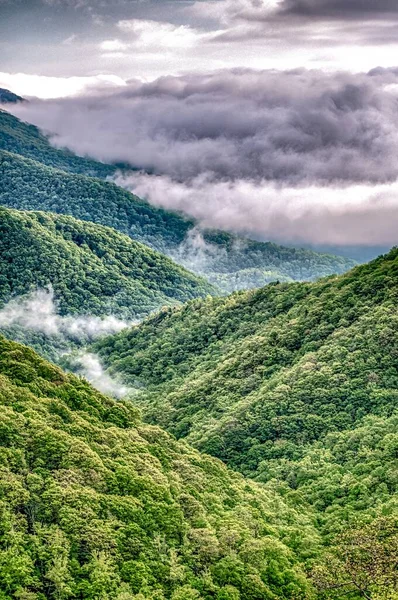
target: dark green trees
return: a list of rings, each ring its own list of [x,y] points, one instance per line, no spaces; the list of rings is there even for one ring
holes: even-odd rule
[[[3,304],[12,298],[51,285],[53,289],[57,306],[61,314],[115,315],[120,318],[129,319],[142,316],[164,305],[174,304],[196,296],[205,295],[213,290],[210,285],[157,252],[109,228],[65,216],[39,212],[26,212],[0,208],[0,302]]]

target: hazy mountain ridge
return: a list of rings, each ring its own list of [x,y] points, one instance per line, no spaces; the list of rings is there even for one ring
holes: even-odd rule
[[[100,177],[106,177],[115,172],[115,167],[87,158],[78,156],[66,149],[58,149],[51,145],[48,138],[35,126],[20,120],[4,110],[0,109],[0,149],[12,152],[37,161],[52,167],[62,169],[69,172],[83,173]]]
[[[210,280],[222,285],[227,292],[233,290],[241,272],[250,269],[258,270],[260,284],[264,283],[264,276],[267,280],[284,279],[311,279],[337,272],[344,272],[355,264],[353,260],[301,249],[289,248],[270,243],[254,242],[225,232],[199,231],[195,222],[181,215],[154,207],[112,183],[91,177],[61,171],[5,151],[0,151],[0,169],[3,185],[0,195],[0,203],[11,208],[52,211],[109,226],[168,255],[200,274],[209,276]],[[256,277],[252,275],[252,285],[256,285]],[[199,235],[199,246],[194,239]]]
[[[162,305],[186,301],[194,296],[205,295],[213,290],[210,285],[159,253],[110,228],[79,220],[68,216],[42,212],[19,211],[0,207],[0,271],[1,275],[0,302],[4,303],[13,297],[51,285],[61,314],[82,314],[103,315],[110,314],[127,319],[142,317]]]
[[[83,347],[96,337],[118,331],[132,322],[167,305],[175,305],[194,297],[214,293],[212,286],[158,252],[110,228],[55,213],[20,211],[0,207],[0,333],[18,341],[31,345],[43,355],[56,362],[63,361],[63,355],[78,347]]]
[[[5,104],[23,102],[25,101],[25,99],[15,94],[9,90],[4,88],[0,88],[0,104]]]
[[[152,206],[133,195],[110,183],[81,180],[74,182],[83,190],[80,204],[75,198],[70,207],[66,206],[68,198],[48,199],[39,182],[42,178],[63,177],[60,173],[33,174],[34,165],[25,163],[22,168],[29,170],[41,194],[40,198],[32,196],[30,203],[22,203],[16,198],[27,195],[20,183],[16,189],[6,190],[1,201],[10,207],[41,210],[52,210],[113,227],[150,246],[173,257],[189,268],[198,269],[198,273],[207,275],[212,282],[217,283],[227,292],[247,286],[257,287],[269,281],[278,279],[289,280],[312,279],[336,272],[343,272],[355,264],[354,260],[302,249],[288,248],[276,244],[257,242],[221,231],[201,231],[202,243],[191,245],[198,229],[194,220],[181,215]],[[69,151],[55,149],[46,137],[36,128],[3,111],[0,111],[0,149],[5,150],[42,163],[41,170],[46,166],[62,169],[66,172],[105,178],[115,173],[115,167],[75,155]],[[106,199],[107,209],[102,215],[93,205],[92,193]],[[66,192],[70,193],[71,179],[64,179],[67,188]],[[81,206],[88,187],[92,190],[84,200],[86,206]],[[9,191],[14,197],[10,202]],[[59,185],[56,194],[61,191]],[[72,198],[77,196],[74,190]]]

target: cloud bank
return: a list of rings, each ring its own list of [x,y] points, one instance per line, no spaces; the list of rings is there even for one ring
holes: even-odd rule
[[[398,165],[398,69],[375,69],[368,73],[324,73],[320,71],[253,71],[240,69],[223,71],[206,75],[189,75],[178,77],[163,77],[150,83],[131,81],[123,88],[91,93],[87,96],[15,106],[12,110],[19,116],[54,134],[53,143],[105,161],[126,163],[145,172],[118,178],[117,182],[158,205],[183,211],[199,219],[203,224],[282,241],[336,244],[390,244],[398,241],[391,223],[396,216]]]
[[[322,187],[318,185],[295,187],[275,185],[265,181],[254,182],[240,180],[215,182],[200,176],[186,183],[177,182],[166,176],[153,176],[143,173],[137,173],[119,177],[115,182],[142,197],[146,197],[155,205],[187,213],[196,218],[203,227],[218,228],[246,235],[259,240],[270,240],[298,245],[331,246],[391,246],[398,243],[398,235],[396,225],[398,221],[398,183],[379,185],[357,185]],[[181,256],[174,257],[188,268],[206,271],[211,266],[211,249],[201,247],[200,238],[189,239],[181,248]]]
[[[51,289],[41,289],[26,297],[13,299],[0,310],[0,328],[17,326],[39,332],[49,336],[61,336],[76,341],[90,341],[102,336],[118,332],[131,325],[112,316],[101,317],[91,316],[60,316],[57,311],[53,293]]]
[[[206,76],[165,77],[148,84],[133,81],[120,91],[67,99],[16,106],[13,110],[19,116],[55,133],[53,143],[102,160],[127,162],[133,166],[185,181],[205,172],[217,179],[241,179],[279,181],[286,183],[345,181],[382,183],[395,180],[398,169],[398,127],[397,123],[398,73],[393,70],[376,71],[370,74],[324,73],[318,71],[260,72],[239,70],[219,72]]]

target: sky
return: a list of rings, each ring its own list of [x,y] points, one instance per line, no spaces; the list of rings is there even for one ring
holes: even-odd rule
[[[389,246],[398,242],[394,224],[398,211],[398,57],[398,0],[0,0],[0,85],[31,99],[29,103],[13,109],[15,114],[53,134],[53,143],[105,161],[123,161],[140,170],[117,178],[118,183],[156,203],[197,217],[205,225],[242,232],[257,238],[319,246]]]

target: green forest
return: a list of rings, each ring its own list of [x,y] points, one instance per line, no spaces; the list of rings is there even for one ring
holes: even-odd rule
[[[198,296],[204,296],[214,290],[208,283],[173,262],[165,256],[110,228],[78,220],[71,217],[49,213],[12,210],[0,207],[0,303],[4,304],[14,297],[24,295],[39,288],[52,286],[60,314],[114,315],[126,319],[141,317],[164,305],[179,303]]]
[[[366,520],[397,510],[398,463],[397,404],[397,299],[398,249],[343,276],[327,278],[315,283],[272,284],[256,291],[235,293],[227,298],[195,300],[178,309],[166,309],[138,326],[98,342],[97,349],[112,372],[121,372],[128,381],[146,386],[136,399],[147,421],[161,425],[179,438],[185,438],[198,449],[220,458],[233,468],[278,490],[294,505],[302,502],[316,509],[319,528],[327,536],[362,518]]]
[[[155,207],[105,179],[117,169],[54,147],[39,130],[0,110],[0,552],[0,600],[398,600],[398,248],[361,267],[349,259],[245,239],[220,231],[202,231],[192,219]],[[129,323],[118,333],[93,339],[82,335],[79,343],[24,324],[6,325],[16,307],[24,312],[24,301],[39,291],[51,291],[53,325],[72,322],[79,330],[84,319],[118,318]],[[81,376],[66,371],[81,350],[99,358],[100,374],[124,385],[123,400],[104,396]],[[197,234],[209,248],[204,267],[183,268],[190,262],[189,239]]]
[[[85,382],[47,363],[31,350],[2,338],[0,342],[0,438],[1,442],[0,499],[0,593],[2,598],[138,598],[172,598],[176,600],[256,598],[304,598],[310,591],[310,584],[304,572],[304,563],[312,559],[318,544],[316,533],[307,517],[288,507],[278,495],[230,471],[220,462],[199,453],[155,427],[141,424],[135,408],[127,401],[116,402],[99,394]]]

